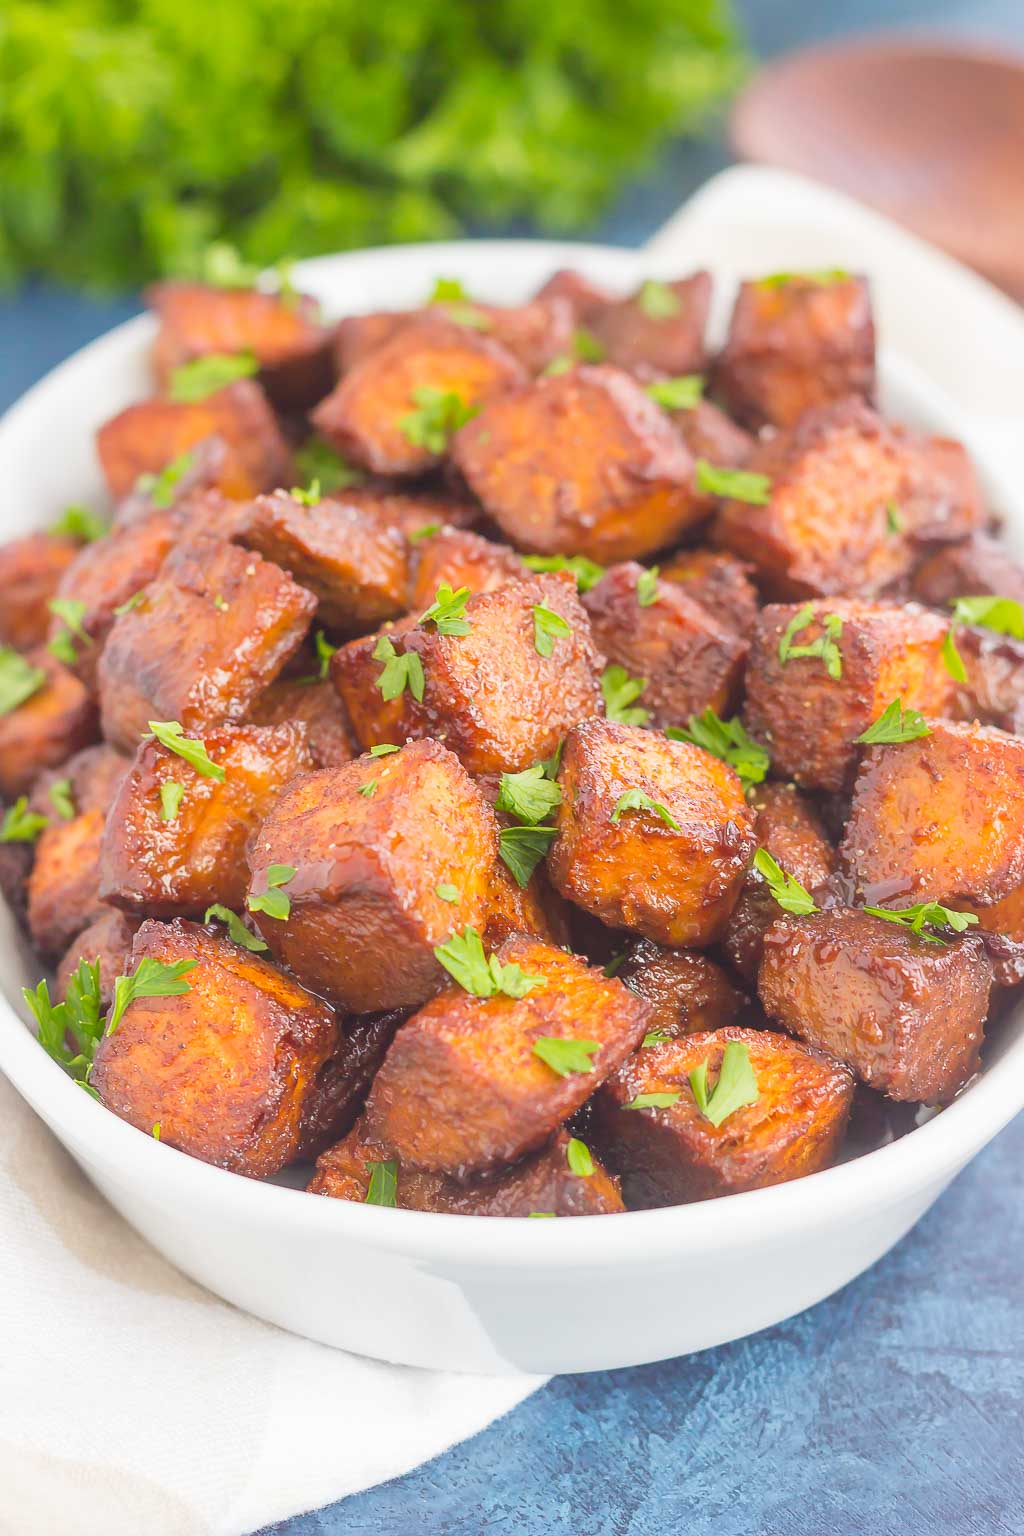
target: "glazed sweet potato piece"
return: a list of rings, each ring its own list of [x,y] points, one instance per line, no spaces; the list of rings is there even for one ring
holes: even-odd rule
[[[569,916],[564,901],[551,887],[541,862],[523,889],[500,860],[492,871],[488,913],[482,937],[487,951],[498,948],[506,939],[518,934],[534,936],[552,944],[565,946],[569,944]],[[480,787],[486,792],[487,785],[482,783]]]
[[[796,274],[782,281],[749,281],[741,284],[732,315],[728,337],[716,369],[716,383],[732,413],[755,429],[766,423],[789,427],[811,408],[851,394],[872,399],[875,386],[875,339],[869,285],[864,277],[829,274],[824,281]]]
[[[932,719],[928,735],[909,742],[869,747],[857,776],[849,819],[839,853],[844,865],[871,904],[933,900],[956,908],[961,898],[987,906],[999,901],[1024,884],[1024,740],[991,728]]]
[[[139,926],[138,920],[107,906],[72,940],[56,971],[55,996],[64,998],[69,981],[81,962],[98,963],[101,1007],[105,1012],[112,1003],[116,977],[128,973],[133,937]]]
[[[207,731],[202,742],[211,761],[224,772],[221,780],[199,770],[156,740],[143,740],[107,818],[102,847],[100,890],[103,901],[124,910],[154,917],[199,916],[215,902],[236,910],[243,906],[248,885],[245,849],[283,787],[297,775],[312,771],[313,764],[303,725],[291,723],[274,726],[223,726]],[[177,803],[165,804],[167,785],[174,786]]]
[[[379,311],[366,314],[343,317],[336,325],[333,342],[334,365],[339,376],[345,374],[391,339],[410,322],[414,311]]]
[[[994,725],[1012,734],[1024,734],[1024,643],[981,627],[966,627],[958,625],[955,632],[955,644],[967,675],[966,682],[959,686],[955,708],[948,712],[960,719]]]
[[[977,533],[962,542],[945,545],[922,562],[913,575],[912,591],[920,601],[939,608],[945,608],[961,596],[980,595],[997,595],[1024,603],[1024,564],[1015,559],[1002,542],[984,533]]]
[[[497,858],[497,825],[492,809],[454,756],[434,740],[422,740],[380,759],[367,758],[297,779],[282,794],[265,820],[248,857],[251,873],[250,900],[267,889],[268,872],[277,864],[296,869],[285,888],[290,910],[284,919],[256,912],[261,933],[275,954],[306,983],[355,1013],[420,1004],[440,988],[445,976],[433,950],[468,923],[481,932],[486,924],[493,867]],[[437,895],[437,887],[454,886],[459,899],[454,904]]]
[[[512,354],[484,333],[430,315],[415,324],[407,325],[349,369],[331,394],[315,410],[312,418],[318,431],[352,462],[380,474],[407,475],[422,473],[440,461],[453,423],[448,412],[438,427],[440,438],[415,430],[410,417],[437,414],[445,397],[454,396],[459,411],[470,410],[524,380],[525,372]]]
[[[518,965],[527,976],[540,979],[524,996],[475,996],[455,985],[448,988],[402,1025],[374,1082],[366,1106],[366,1132],[393,1156],[421,1168],[458,1176],[495,1169],[542,1145],[643,1038],[648,1006],[619,983],[586,966],[580,959],[533,938],[508,939],[496,953],[501,965]],[[533,1050],[537,1042],[551,1040],[586,1040],[589,1070],[556,1070]]]
[[[699,951],[667,949],[647,939],[640,939],[631,946],[625,962],[617,974],[626,986],[649,1003],[648,1030],[671,1038],[720,1028],[734,1024],[747,999],[734,987],[722,968]]]
[[[316,1098],[306,1118],[303,1141],[303,1155],[309,1156],[334,1143],[336,1138],[346,1137],[360,1116],[370,1087],[398,1028],[407,1016],[406,1010],[391,1010],[338,1021],[340,1044],[335,1052],[319,1071]]]
[[[702,458],[717,466],[738,469],[746,464],[754,450],[755,440],[712,402],[702,399],[694,407],[672,410],[669,415],[694,459]]]
[[[917,558],[910,513],[914,463],[910,450],[870,408],[858,400],[846,400],[809,412],[795,427],[760,439],[745,468],[768,482],[764,504],[728,499],[721,508],[714,527],[714,541],[754,565],[761,590],[778,601],[834,594],[871,597],[908,574]]]
[[[306,678],[278,680],[258,696],[248,714],[248,723],[263,726],[277,726],[293,722],[305,726],[309,747],[315,767],[327,768],[340,766],[353,758],[355,751],[349,738],[339,698],[330,680],[318,680],[315,673]]]
[[[607,925],[635,931],[672,948],[706,946],[716,938],[737,899],[756,846],[753,825],[738,776],[726,764],[697,747],[660,738],[644,729],[603,720],[591,720],[571,731],[565,741],[560,776],[563,798],[556,816],[559,833],[548,858],[548,873],[556,889]]]
[[[589,616],[596,646],[610,662],[623,666],[630,675],[644,678],[643,707],[649,710],[653,726],[684,726],[691,715],[712,707],[720,716],[730,715],[738,698],[747,651],[746,642],[678,584],[661,579],[633,561],[612,567],[581,600]]]
[[[184,402],[158,397],[129,406],[98,429],[97,450],[108,486],[115,499],[129,494],[142,474],[158,474],[171,462],[213,434],[222,440],[226,451],[214,484],[226,495],[244,500],[292,481],[290,454],[262,388],[250,379],[240,379],[198,401]]]
[[[689,527],[704,519],[707,509],[693,487],[693,460],[667,416],[633,379],[617,368],[584,366],[538,381],[495,400],[458,432],[452,448],[455,463],[492,518],[516,547],[540,554],[579,553],[601,562],[639,558],[671,544]]]
[[[184,453],[175,457],[158,472],[147,472],[140,476],[127,495],[117,502],[110,530],[116,532],[157,511],[165,512],[179,507],[182,502],[199,500],[211,491],[223,497],[223,493],[214,491],[226,459],[227,445],[220,437],[213,435],[202,440]]]
[[[474,593],[491,591],[524,573],[522,562],[511,549],[464,529],[444,527],[415,543],[408,608],[417,616],[432,603],[440,585],[446,582],[455,592],[465,585]]]
[[[582,273],[574,269],[564,268],[555,271],[536,292],[536,299],[560,298],[569,301],[577,324],[585,324],[602,308],[613,301],[612,296],[605,289],[594,283]]]
[[[829,600],[803,605],[770,605],[761,611],[752,636],[746,676],[745,722],[750,733],[770,750],[775,772],[789,776],[804,787],[838,791],[847,786],[862,749],[856,739],[898,698],[905,707],[936,715],[953,712],[955,688],[942,654],[948,625],[941,617],[916,605],[875,604],[851,600]],[[823,644],[824,653],[808,655],[799,652]]]
[[[3,603],[0,609],[0,643],[24,652],[46,641],[51,619],[49,601],[57,596],[62,576],[79,554],[79,546],[73,539],[46,533],[33,533],[0,545],[0,589],[3,593]]]
[[[159,329],[151,358],[159,387],[165,388],[174,369],[200,356],[251,352],[260,364],[260,379],[278,408],[300,410],[316,402],[331,386],[330,332],[319,323],[319,304],[301,293],[285,296],[252,288],[222,288],[187,282],[165,282],[150,286],[145,292],[146,305],[157,314]]]
[[[956,439],[912,433],[898,428],[897,433],[911,453],[911,487],[907,516],[917,542],[962,540],[984,528],[988,518],[984,499],[976,469],[964,445]]]
[[[256,1179],[268,1177],[313,1148],[306,1130],[319,1111],[319,1074],[339,1048],[339,1031],[332,1009],[272,965],[200,927],[178,921],[168,925],[147,920],[135,936],[131,953],[135,967],[146,957],[167,964],[193,960],[185,994],[136,999],[128,1005],[115,1031],[105,1036],[97,1048],[91,1082],[107,1108],[149,1135],[157,1125],[161,1140],[204,1161]]]
[[[401,332],[429,322],[444,321],[485,335],[505,348],[529,373],[539,373],[555,356],[565,354],[571,347],[575,308],[563,295],[540,295],[525,304],[510,307],[479,304],[470,300],[436,301],[426,307],[405,312],[382,312],[346,318],[338,324],[335,342],[335,357],[340,373],[344,374]]]
[[[233,540],[255,551],[288,572],[318,598],[320,619],[331,629],[350,634],[372,628],[406,610],[408,546],[403,535],[341,498],[324,497],[311,506],[282,491],[257,499],[248,506]]]
[[[854,1080],[848,1068],[824,1053],[770,1031],[731,1027],[681,1037],[635,1052],[599,1091],[595,1106],[597,1143],[608,1166],[620,1175],[627,1207],[644,1208],[685,1203],[782,1183],[818,1171],[833,1162],[843,1137],[853,1095]],[[738,1108],[717,1126],[698,1108],[689,1075],[707,1063],[707,1094],[712,1097],[726,1047],[733,1042],[746,1046],[757,1087],[757,1101]],[[646,1094],[679,1095],[668,1105],[628,1108]]]
[[[687,595],[708,610],[718,622],[745,637],[750,635],[759,610],[758,595],[750,576],[753,568],[728,554],[702,547],[680,550],[659,568],[662,580],[680,584]]]
[[[967,933],[943,943],[928,942],[897,924],[859,910],[836,908],[804,917],[781,916],[765,936],[758,990],[767,1014],[797,1036],[848,1063],[862,1081],[898,1100],[947,1102],[976,1071],[992,979],[992,966],[979,935]]]
[[[148,586],[137,606],[117,617],[103,649],[98,674],[103,731],[108,739],[132,752],[150,720],[178,721],[189,733],[240,719],[300,645],[316,606],[316,599],[276,565],[224,541],[204,537],[174,550],[157,580]]]
[[[591,315],[587,324],[605,351],[608,361],[642,378],[674,377],[702,373],[706,366],[705,332],[713,285],[709,273],[701,270],[690,277],[666,283],[647,281],[628,297],[609,302]]]
[[[0,649],[0,665],[9,677],[15,670],[25,686],[18,689],[22,701],[0,713],[0,797],[11,800],[28,790],[37,774],[59,763],[97,738],[96,709],[87,689],[69,668],[55,658],[46,648],[39,648],[20,658],[16,653]]]
[[[356,738],[365,748],[380,742],[400,743],[408,737],[434,736],[457,754],[470,773],[482,775],[519,771],[551,755],[570,726],[599,712],[602,706],[597,674],[602,664],[570,574],[554,573],[508,581],[495,591],[470,596],[464,610],[468,634],[439,634],[433,624],[403,625],[346,645],[331,660],[331,672]],[[399,655],[417,655],[424,677],[423,700],[416,699],[409,685],[395,699],[384,701],[381,689],[386,662],[377,653],[385,637]],[[554,624],[558,633],[538,629],[538,625]]]
[[[568,1163],[569,1134],[560,1131],[546,1148],[493,1177],[478,1177],[460,1181],[445,1175],[399,1165],[396,1170],[395,1203],[399,1208],[479,1216],[528,1217],[532,1215],[569,1216],[613,1213],[624,1210],[617,1183],[592,1155],[593,1171],[588,1175],[575,1174]],[[358,1124],[345,1139],[320,1156],[308,1192],[359,1202],[366,1200],[374,1164],[388,1160],[379,1145],[367,1138],[364,1125]]]

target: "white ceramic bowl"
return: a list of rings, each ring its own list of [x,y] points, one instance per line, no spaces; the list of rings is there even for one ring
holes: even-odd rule
[[[140,1135],[73,1086],[26,1030],[19,991],[39,970],[5,912],[0,918],[4,1002],[0,999],[0,1066],[116,1208],[175,1265],[236,1305],[304,1336],[389,1361],[465,1371],[578,1371],[641,1363],[713,1346],[770,1325],[821,1299],[869,1266],[906,1232],[968,1160],[1024,1105],[1024,1015],[1002,1030],[982,1076],[954,1105],[900,1141],[797,1182],[698,1205],[552,1222],[432,1215],[351,1204],[232,1176]],[[879,313],[885,409],[968,439],[1019,548],[1024,541],[1024,478],[1014,461],[1024,403],[1024,321],[1020,312],[971,275],[849,202],[782,173],[744,168],[716,179],[642,253],[542,243],[463,243],[358,253],[307,263],[300,278],[335,313],[419,302],[434,275],[457,275],[480,298],[508,301],[527,295],[553,268],[570,263],[614,287],[707,264],[717,275],[719,329],[736,279],[749,273],[842,265],[871,273]],[[152,326],[143,318],[121,327],[56,369],[0,422],[0,464],[5,538],[46,523],[68,502],[102,496],[91,435],[102,420],[147,390],[144,356]]]

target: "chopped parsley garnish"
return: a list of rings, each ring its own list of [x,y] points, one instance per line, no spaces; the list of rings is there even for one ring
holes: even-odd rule
[[[751,1065],[747,1043],[731,1040],[725,1047],[716,1084],[710,1095],[707,1088],[708,1059],[704,1060],[688,1077],[700,1114],[717,1127],[740,1108],[756,1103],[760,1096],[757,1081]]]
[[[413,391],[412,400],[417,409],[399,418],[398,427],[410,444],[425,448],[430,454],[439,455],[444,453],[453,434],[479,413],[480,406],[467,404],[458,393],[421,386]]]
[[[700,715],[691,715],[686,728],[667,727],[664,734],[671,740],[686,742],[706,750],[733,768],[739,774],[744,790],[764,780],[770,767],[770,755],[762,745],[748,735],[738,716],[724,722],[710,706]]]
[[[641,1049],[649,1049],[661,1043],[664,1043],[673,1038],[667,1030],[659,1029],[647,1032],[641,1043]]]
[[[500,993],[515,998],[523,997],[536,987],[543,986],[544,977],[525,974],[517,963],[502,964],[495,955],[486,957],[480,935],[476,929],[468,924],[461,935],[455,934],[445,943],[435,947],[434,954],[438,961],[460,986],[474,996],[489,997]]]
[[[436,280],[427,301],[428,305],[457,302],[465,302],[469,301],[469,296],[461,280],[451,277],[439,276]]]
[[[567,1163],[571,1173],[579,1177],[591,1177],[595,1171],[593,1159],[589,1149],[583,1141],[574,1137],[569,1140],[566,1149]]]
[[[147,497],[154,507],[168,509],[173,503],[178,486],[183,477],[192,469],[195,458],[195,451],[188,451],[174,458],[158,473],[144,473],[136,480],[134,489],[137,494]]]
[[[870,915],[907,927],[912,933],[928,942],[943,944],[947,942],[943,937],[923,931],[927,927],[949,927],[956,933],[963,933],[969,926],[979,923],[976,914],[947,908],[936,902],[932,901],[900,909],[889,909],[867,905],[862,909]]]
[[[658,600],[658,587],[659,567],[655,566],[643,571],[637,580],[636,590],[638,605],[642,607],[653,606]]]
[[[570,637],[572,628],[563,617],[552,610],[543,602],[532,606],[534,630],[534,646],[537,654],[544,658],[550,658],[553,654],[555,639]]]
[[[62,1003],[51,1002],[47,980],[41,980],[35,989],[22,988],[22,993],[36,1020],[39,1045],[76,1081],[96,1097],[88,1082],[96,1048],[104,1032],[100,996],[99,963],[82,960],[68,982]],[[69,1035],[74,1045],[68,1044]]]
[[[754,856],[753,867],[761,875],[768,885],[771,896],[784,910],[794,915],[811,915],[819,910],[808,891],[792,876],[786,873],[766,848],[759,848]]]
[[[115,616],[119,617],[131,611],[140,605],[145,596],[145,589],[140,589],[123,602],[115,607],[113,611]]]
[[[120,975],[115,982],[112,1005],[104,1033],[109,1036],[114,1033],[128,1006],[137,999],[181,995],[190,991],[190,985],[182,978],[198,964],[192,958],[167,964],[150,957],[143,957],[132,975]]]
[[[904,530],[904,522],[902,514],[896,504],[890,501],[886,506],[886,521],[887,533],[891,536],[896,536]]]
[[[734,468],[716,466],[701,457],[696,460],[696,486],[701,493],[739,501],[754,505],[768,505],[771,500],[772,483],[769,477],[758,473]]]
[[[920,711],[904,707],[901,700],[897,698],[891,701],[879,718],[870,725],[856,738],[857,742],[866,744],[899,743],[910,741],[930,734],[930,728]]]
[[[282,864],[269,864],[265,877],[265,889],[259,893],[250,893],[247,899],[247,906],[250,911],[263,913],[270,918],[283,921],[290,916],[290,899],[280,888],[288,883],[297,873],[296,867]]]
[[[530,1218],[553,1218],[556,1216],[556,1212],[544,1211],[532,1211],[528,1213]]]
[[[546,778],[553,780],[558,777],[564,745],[564,738],[558,742],[553,754],[548,758],[541,761],[540,765]]]
[[[250,930],[233,910],[221,904],[213,904],[206,909],[203,920],[205,924],[215,920],[226,923],[230,940],[249,951],[255,953],[266,951],[269,947],[264,940]]]
[[[301,683],[308,684],[324,681],[328,678],[330,660],[339,648],[328,641],[323,630],[316,631],[314,643],[318,665],[317,672],[301,679]]]
[[[155,1122],[152,1127],[151,1135],[154,1140],[158,1142],[161,1141],[162,1133],[161,1122]]]
[[[415,651],[398,654],[390,637],[385,635],[379,638],[372,654],[374,659],[386,663],[375,684],[379,690],[384,701],[388,702],[401,696],[407,686],[414,699],[421,703],[424,695],[425,681],[421,659]]]
[[[678,1092],[653,1092],[641,1093],[628,1103],[621,1107],[626,1110],[638,1110],[648,1108],[662,1108],[670,1106],[679,1100],[682,1093]]]
[[[591,590],[605,574],[605,567],[581,555],[573,556],[555,555],[551,556],[535,555],[527,555],[522,557],[524,565],[535,574],[564,571],[571,572],[576,578],[578,590],[582,593]]]
[[[73,795],[72,784],[70,778],[60,778],[51,784],[48,791],[48,797],[59,817],[63,820],[69,821],[75,818],[76,812]]]
[[[557,828],[545,826],[517,826],[509,828],[502,828],[499,834],[499,855],[520,887],[525,889],[539,862],[546,856],[557,833]]]
[[[6,646],[0,646],[0,718],[12,712],[36,693],[47,682],[47,675],[44,669],[31,665],[18,651]]]
[[[409,543],[416,544],[439,533],[443,525],[440,521],[425,524],[418,528],[407,533],[406,538]]]
[[[401,748],[395,744],[387,743],[380,743],[368,749],[371,757],[378,758],[399,752]]]
[[[397,1188],[398,1160],[392,1160],[377,1161],[364,1165],[371,1170],[365,1199],[365,1203],[381,1206],[397,1207]]]
[[[571,370],[576,360],[571,355],[563,353],[552,358],[542,371],[541,377],[557,377]]]
[[[435,895],[441,900],[449,904],[457,904],[460,900],[460,892],[458,888],[451,884],[442,882],[435,887]]]
[[[644,314],[651,319],[657,320],[668,319],[678,315],[682,307],[682,301],[669,285],[664,282],[653,280],[646,280],[638,292],[636,301]]]
[[[83,645],[92,646],[93,640],[82,626],[87,604],[79,600],[54,598],[48,604],[50,612],[61,621],[61,626],[47,646],[51,653],[67,665],[74,665],[79,658],[73,642],[73,638],[78,639]]]
[[[160,787],[161,819],[166,822],[176,819],[185,791],[185,786],[176,780],[165,780]]]
[[[536,1038],[531,1051],[552,1070],[562,1077],[592,1073],[595,1069],[591,1058],[600,1048],[600,1041],[569,1037],[541,1037]]]
[[[990,595],[958,597],[953,605],[952,623],[981,627],[1017,640],[1024,640],[1024,608],[1018,601],[1005,597]]]
[[[618,798],[610,819],[613,824],[617,824],[625,812],[634,811],[656,815],[673,831],[681,831],[679,824],[664,805],[654,800],[642,790],[634,788],[626,791]]]
[[[694,409],[703,399],[704,380],[701,375],[694,374],[657,381],[646,386],[646,393],[656,404],[669,411]]]
[[[378,781],[376,777],[361,785],[357,791],[360,796],[369,799],[374,795],[378,786]]]
[[[614,978],[622,966],[626,959],[626,951],[624,950],[614,955],[602,969],[602,974],[605,978],[610,979]]]
[[[143,735],[143,740],[155,739],[168,750],[185,760],[201,775],[223,781],[226,770],[210,758],[202,740],[185,736],[181,725],[178,721],[160,722],[151,720],[147,722],[149,735]]]
[[[583,362],[598,363],[604,360],[607,354],[605,346],[591,330],[585,327],[579,327],[574,330],[572,341],[572,347],[575,358]]]
[[[816,640],[807,645],[794,643],[796,635],[808,628],[815,618],[814,604],[808,603],[799,609],[788,624],[779,641],[778,658],[783,665],[792,659],[805,658],[815,658],[821,660],[830,678],[837,680],[842,676],[842,655],[838,642],[843,630],[843,621],[836,613],[826,614],[821,621],[822,632]]]
[[[342,456],[322,438],[314,436],[309,439],[295,452],[294,463],[300,477],[307,483],[318,482],[324,495],[331,495],[336,492],[361,483],[365,478],[364,473],[348,464]]]
[[[292,499],[307,507],[312,508],[320,504],[322,497],[320,480],[314,477],[305,488],[301,487],[292,487],[289,494]]]
[[[110,529],[106,520],[91,509],[81,504],[72,504],[65,508],[61,515],[51,526],[49,531],[55,536],[79,540],[85,543],[95,542],[104,537]]]
[[[235,354],[208,354],[178,366],[170,375],[168,386],[168,398],[175,403],[197,403],[233,383],[257,373],[259,365],[253,353],[245,351]]]
[[[560,786],[547,777],[544,764],[539,763],[517,773],[501,775],[499,791],[495,803],[495,809],[513,815],[521,822],[533,826],[545,820],[561,804],[562,794]]]
[[[809,283],[821,286],[829,286],[848,281],[852,275],[844,269],[822,269],[803,272],[781,272],[765,276],[757,280],[757,286],[764,288],[778,288],[794,283]]]
[[[28,798],[22,795],[6,810],[0,823],[0,844],[15,843],[34,843],[49,824],[49,818],[45,816],[28,810]]]
[[[944,639],[941,654],[948,673],[956,682],[963,684],[967,682],[967,672],[961,655],[956,644],[954,628],[951,624]]]
[[[631,678],[625,668],[617,663],[607,666],[601,677],[601,689],[605,704],[606,719],[629,725],[643,726],[650,719],[650,711],[633,704],[642,694],[647,684],[647,678]]]
[[[462,586],[455,592],[448,583],[442,583],[438,588],[433,602],[417,621],[422,625],[433,623],[440,634],[455,636],[463,636],[470,632],[471,624],[465,617],[465,607],[471,595],[470,587]]]

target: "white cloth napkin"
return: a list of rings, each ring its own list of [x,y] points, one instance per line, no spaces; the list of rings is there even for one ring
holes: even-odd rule
[[[399,1475],[485,1427],[528,1395],[542,1379],[470,1377],[381,1364],[305,1341],[242,1314],[187,1279],[153,1251],[104,1201],[38,1119],[0,1076],[0,1536],[236,1536]]]

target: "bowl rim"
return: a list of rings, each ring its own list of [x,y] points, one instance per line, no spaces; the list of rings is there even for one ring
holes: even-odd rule
[[[603,1269],[672,1260],[688,1250],[748,1248],[751,1242],[784,1243],[798,1232],[827,1227],[839,1208],[846,1219],[947,1181],[1024,1106],[1024,1028],[948,1108],[898,1140],[816,1173],[787,1183],[696,1203],[621,1213],[613,1224],[595,1215],[552,1223],[368,1207],[230,1173],[146,1136],[83,1093],[39,1046],[24,1017],[0,994],[0,1068],[86,1170],[95,1165],[115,1188],[141,1182],[159,1190],[161,1198],[196,1202],[227,1217],[263,1222],[279,1231],[302,1228],[323,1237],[441,1266],[514,1270]],[[607,245],[534,240],[460,241],[360,250],[298,263],[295,276],[314,291],[343,271],[368,263],[381,273],[439,262],[452,269],[489,269],[519,263],[529,271],[572,264],[620,273],[624,281],[671,268],[680,258],[659,247],[656,255]],[[75,352],[36,383],[0,418],[0,450],[16,439],[27,416],[42,406],[53,386],[122,348],[138,347],[153,330],[150,316],[129,319]],[[779,172],[726,172],[718,184],[760,177],[764,185]],[[992,325],[998,328],[1006,301],[993,294]],[[894,245],[903,242],[920,256],[921,244],[894,230]],[[983,284],[965,271],[976,308]],[[719,195],[713,184],[693,204]],[[821,192],[821,201],[835,203],[835,194]]]

